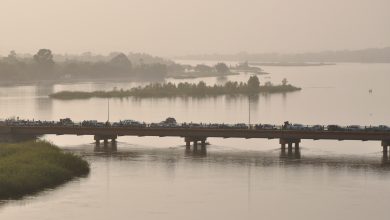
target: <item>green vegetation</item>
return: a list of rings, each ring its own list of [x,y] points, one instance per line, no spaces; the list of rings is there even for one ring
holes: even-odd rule
[[[287,80],[281,85],[273,85],[269,82],[265,83],[262,87],[257,76],[251,76],[247,83],[239,82],[241,83],[228,81],[223,85],[208,86],[202,81],[197,84],[185,83],[176,84],[170,83],[159,84],[161,83],[152,84],[142,87],[136,87],[128,90],[124,90],[100,91],[89,92],[69,91],[64,91],[56,93],[50,95],[50,98],[67,100],[74,99],[105,98],[114,98],[137,97],[141,98],[146,97],[171,97],[182,96],[201,97],[206,96],[229,95],[238,95],[242,94],[245,95],[263,93],[280,93],[291,92],[300,90],[302,89],[291,85],[287,85]]]
[[[64,153],[57,147],[50,143],[42,141],[32,141],[28,142],[7,144],[1,144],[0,149],[0,199],[14,198],[38,191],[48,187],[53,187],[63,183],[77,176],[82,176],[89,173],[89,164],[79,157],[69,153]]]

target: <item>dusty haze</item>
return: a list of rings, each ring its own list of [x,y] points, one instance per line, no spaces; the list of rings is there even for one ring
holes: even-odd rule
[[[111,51],[138,51],[152,53],[158,55],[169,56],[196,53],[233,53],[241,51],[254,52],[300,52],[326,50],[351,49],[390,46],[390,15],[388,11],[390,7],[390,1],[386,0],[238,0],[66,0],[2,0],[0,10],[0,25],[1,29],[0,54],[5,55],[11,50],[34,53],[40,48],[49,48],[58,53],[77,53],[88,51],[99,53],[107,53]]]

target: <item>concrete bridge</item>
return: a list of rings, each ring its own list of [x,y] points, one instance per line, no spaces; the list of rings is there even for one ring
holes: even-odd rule
[[[206,149],[206,141],[208,137],[225,138],[242,138],[249,139],[254,138],[275,139],[279,139],[282,152],[287,149],[290,154],[294,150],[299,153],[299,145],[302,139],[319,140],[347,140],[376,141],[381,142],[384,157],[388,158],[390,143],[390,131],[367,131],[363,130],[355,131],[336,131],[320,130],[316,131],[308,130],[297,130],[277,129],[273,130],[259,129],[234,129],[212,128],[156,128],[146,127],[142,128],[124,127],[113,127],[115,126],[99,127],[69,126],[0,126],[0,135],[11,139],[14,137],[27,137],[44,135],[48,134],[61,135],[93,135],[98,146],[102,140],[106,145],[110,139],[114,143],[119,136],[135,136],[180,137],[184,138],[187,149],[191,148],[191,142],[194,150],[197,150],[199,144],[202,149]]]

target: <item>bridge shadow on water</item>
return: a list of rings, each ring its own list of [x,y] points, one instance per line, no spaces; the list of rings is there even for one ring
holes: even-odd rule
[[[292,151],[276,149],[265,151],[245,151],[226,149],[222,147],[209,146],[197,149],[187,148],[184,146],[178,146],[167,148],[159,148],[143,146],[134,146],[124,143],[118,143],[114,142],[107,145],[93,146],[92,150],[86,150],[85,146],[78,149],[78,153],[86,156],[95,158],[104,157],[110,157],[121,160],[139,160],[137,161],[152,160],[157,162],[173,164],[171,163],[191,162],[195,164],[200,163],[217,164],[227,164],[235,166],[246,166],[248,165],[262,167],[305,167],[327,167],[331,169],[370,170],[380,172],[390,172],[390,158],[385,156],[381,159],[376,155],[341,155],[337,154],[327,155],[312,155],[314,154],[305,155],[300,149]],[[68,148],[71,152],[76,149]]]

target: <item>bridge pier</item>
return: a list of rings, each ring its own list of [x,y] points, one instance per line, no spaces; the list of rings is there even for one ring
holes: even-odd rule
[[[389,155],[389,153],[388,155],[390,145],[390,141],[384,140],[382,141],[383,153],[383,158],[388,159]]]
[[[206,140],[204,139],[205,140],[201,140],[201,147],[202,151],[206,150]]]
[[[197,150],[198,143],[196,139],[194,142],[193,140],[193,151],[197,151],[198,149]]]
[[[111,139],[111,144],[113,148],[115,147],[116,149],[116,142],[117,136],[115,135],[94,135],[94,138],[97,149],[98,148],[100,147],[100,143],[102,139],[103,141],[105,149],[106,148],[108,147],[109,143],[109,139]]]
[[[281,138],[279,143],[281,144],[281,155],[283,158],[286,154],[286,144],[287,146],[287,156],[290,157],[300,158],[300,145],[299,145],[301,140],[299,139],[285,139]],[[294,148],[294,155],[293,152],[293,145],[295,145]]]
[[[202,151],[206,149],[206,139],[208,138],[204,137],[185,137],[186,149],[187,150],[189,150],[191,146],[191,142],[193,142],[193,151],[197,151],[198,149],[198,142],[200,142],[201,147]]]

